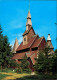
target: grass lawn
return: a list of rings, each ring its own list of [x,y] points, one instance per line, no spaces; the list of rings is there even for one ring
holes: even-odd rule
[[[23,74],[17,73],[14,71],[14,73],[12,69],[5,68],[6,69],[2,69],[2,73],[0,69],[0,80],[13,80],[17,78],[22,78],[22,77],[30,75],[31,74],[25,73],[21,73]]]
[[[3,74],[0,73],[0,80],[1,80],[6,77],[9,75]]]
[[[31,76],[27,76],[20,78],[14,79],[17,80],[57,80],[57,76],[45,75],[29,75]]]
[[[6,72],[0,72],[0,80],[57,80],[57,75],[43,75],[45,74],[38,75],[40,74],[36,75],[32,75],[27,73],[22,73],[22,74],[14,72],[11,70],[6,70],[8,69],[4,70]]]
[[[0,73],[0,80],[57,80],[57,76],[55,75],[51,76],[53,75],[43,75],[45,74],[39,75],[40,74],[36,75],[33,75],[25,73],[20,74],[14,73],[1,72]]]

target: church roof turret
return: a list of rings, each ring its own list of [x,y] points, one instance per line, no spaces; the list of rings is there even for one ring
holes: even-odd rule
[[[50,34],[48,34],[47,41],[47,45],[52,49],[54,49],[52,43],[51,44],[51,39]]]
[[[19,44],[17,38],[17,36],[13,47],[13,48],[12,52],[15,53],[16,53],[16,49],[18,48]]]
[[[50,33],[49,35],[48,33],[47,41],[50,40],[51,41]]]

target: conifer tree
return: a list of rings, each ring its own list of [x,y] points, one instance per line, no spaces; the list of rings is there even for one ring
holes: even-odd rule
[[[53,56],[53,67],[52,68],[53,74],[57,74],[57,48],[55,51],[55,56]]]
[[[50,49],[49,51],[50,48],[49,47],[45,47],[44,51],[40,51],[39,54],[38,59],[36,59],[35,68],[35,69],[37,73],[40,72],[38,73],[43,73],[47,74],[52,71],[52,66],[53,60],[51,56],[53,54],[49,54]]]
[[[0,24],[0,37],[1,37],[3,30],[2,32],[2,28]]]
[[[36,73],[40,73],[44,72],[44,63],[45,57],[42,51],[40,51],[38,56],[39,57],[35,59],[36,61],[35,65],[35,69]]]
[[[9,64],[10,66],[12,54],[11,51],[11,47],[8,41],[8,40],[7,36],[3,36],[2,31],[3,33],[1,26],[0,24],[0,66],[5,67],[3,68],[8,67]]]
[[[30,72],[29,65],[29,61],[28,63],[27,58],[28,57],[24,56],[21,61],[21,67],[23,72]]]
[[[3,61],[2,56],[2,52],[3,44],[2,39],[3,41],[2,29],[0,24],[0,66],[1,66]]]

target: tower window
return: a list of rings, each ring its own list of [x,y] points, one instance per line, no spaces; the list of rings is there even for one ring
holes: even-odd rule
[[[26,38],[24,38],[24,41],[26,41]]]

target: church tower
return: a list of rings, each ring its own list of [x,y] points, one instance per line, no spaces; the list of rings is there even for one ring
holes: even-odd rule
[[[34,34],[35,36],[35,33],[32,26],[31,17],[30,11],[28,11],[27,20],[26,25],[26,29],[24,33],[23,34],[23,45],[27,44],[32,37]]]
[[[29,30],[30,27],[32,27],[31,16],[30,12],[29,10],[27,17],[26,27],[26,31]]]

